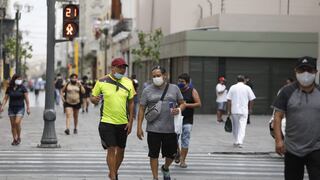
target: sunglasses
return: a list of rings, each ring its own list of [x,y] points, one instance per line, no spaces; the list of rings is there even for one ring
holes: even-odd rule
[[[305,67],[300,67],[296,69],[296,72],[299,73],[307,72],[312,73],[316,72],[316,70],[310,67],[307,67],[303,66]]]

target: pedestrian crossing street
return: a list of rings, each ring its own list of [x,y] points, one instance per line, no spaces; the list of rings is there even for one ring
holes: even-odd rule
[[[79,177],[94,177],[106,179],[107,169],[104,151],[74,151],[46,150],[32,150],[28,151],[0,151],[0,176],[21,176],[40,175],[44,177],[60,176]],[[190,153],[187,159],[188,168],[184,169],[175,164],[170,168],[172,179],[206,179],[210,180],[221,179],[227,180],[236,179],[251,179],[260,180],[267,179],[278,180],[283,179],[283,159],[279,157],[266,154],[246,154]],[[126,152],[125,157],[119,172],[119,179],[152,179],[149,164],[149,159],[146,152]],[[159,165],[163,164],[162,158]],[[161,177],[161,173],[159,170],[159,177]]]

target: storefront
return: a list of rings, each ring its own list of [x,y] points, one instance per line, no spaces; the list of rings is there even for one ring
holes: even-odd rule
[[[254,109],[254,114],[270,114],[271,110],[270,106],[277,92],[288,77],[294,78],[293,68],[297,58],[305,55],[317,57],[318,53],[318,33],[312,33],[254,32],[231,32],[209,31],[188,31],[170,35],[165,37],[161,45],[161,59],[159,64],[165,67],[169,73],[170,82],[176,83],[178,75],[182,73],[189,73],[192,79],[192,83],[201,96],[203,107],[196,112],[208,114],[216,112],[215,93],[215,88],[218,77],[222,75],[226,77],[228,87],[235,83],[237,74],[249,76],[253,83],[253,90],[257,96]],[[143,61],[140,65],[134,64],[133,72],[137,74],[138,80],[142,83],[151,78],[150,70],[154,64],[152,61]]]

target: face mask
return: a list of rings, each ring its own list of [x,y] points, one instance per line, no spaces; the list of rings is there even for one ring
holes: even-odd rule
[[[16,80],[15,81],[16,86],[17,85],[21,85],[23,81],[18,79]]]
[[[116,79],[120,80],[124,75],[119,73],[115,73],[114,76]]]
[[[305,86],[310,86],[314,81],[316,76],[317,75],[312,73],[306,72],[302,72],[304,73],[296,73],[296,77],[298,81],[301,85],[307,87]]]
[[[163,77],[157,77],[153,78],[153,82],[155,84],[153,85],[160,86],[164,83]]]
[[[185,86],[185,84],[183,83],[179,83],[177,84],[180,89],[184,88]]]

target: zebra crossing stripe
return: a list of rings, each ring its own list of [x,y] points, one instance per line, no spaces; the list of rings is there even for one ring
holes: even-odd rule
[[[44,151],[38,150],[36,151],[0,151],[0,174],[14,175],[18,174],[23,175],[41,174],[48,175],[68,175],[81,176],[85,175],[94,176],[99,175],[104,177],[107,172],[107,168],[105,160],[105,151]],[[277,158],[266,155],[250,155],[228,154],[211,154],[209,155],[205,153],[190,153],[187,158],[188,168],[183,169],[173,164],[171,167],[171,172],[176,175],[190,176],[190,177],[198,175],[207,176],[227,175],[236,177],[239,176],[252,176],[261,177],[265,176],[272,177],[283,177],[283,161],[281,158]],[[149,159],[147,156],[147,152],[126,152],[124,160],[120,170],[121,174],[126,175],[134,175],[149,176],[151,172],[149,164]],[[163,164],[163,159],[160,159],[160,164]]]

